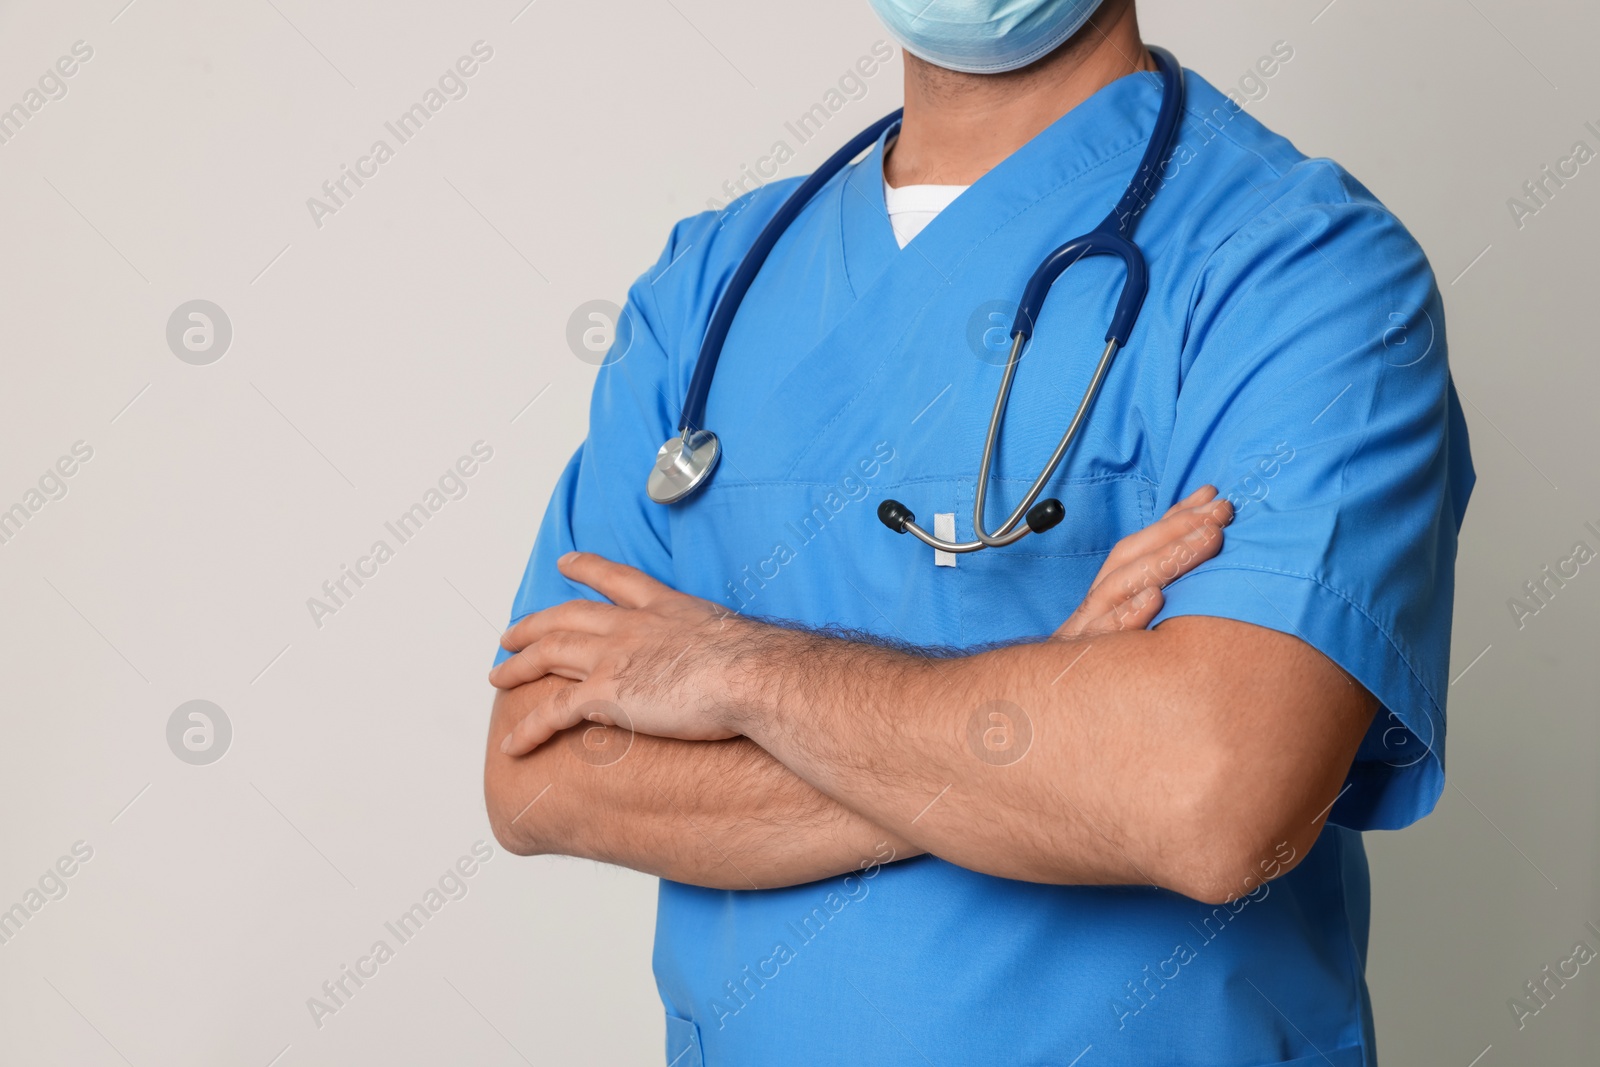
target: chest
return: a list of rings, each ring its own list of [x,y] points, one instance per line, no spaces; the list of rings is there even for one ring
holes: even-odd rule
[[[1077,605],[1113,544],[1154,519],[1176,405],[1185,307],[1159,271],[1130,344],[1117,355],[1072,446],[1044,490],[1064,503],[1067,518],[1057,527],[1013,546],[961,555],[954,566],[936,566],[932,549],[879,523],[875,509],[886,497],[902,501],[929,529],[944,514],[957,539],[970,539],[978,466],[1008,354],[1017,300],[1051,234],[1025,242],[983,241],[957,263],[922,262],[914,242],[869,278],[838,242],[803,242],[768,261],[729,334],[706,413],[724,448],[722,466],[707,491],[674,512],[673,545],[680,587],[749,614],[858,629],[892,640],[959,647],[1047,634]],[[998,435],[987,513],[992,528],[1021,500],[1058,443],[1091,380],[1121,283],[1121,267],[1111,260],[1085,260],[1057,281],[1018,368]]]

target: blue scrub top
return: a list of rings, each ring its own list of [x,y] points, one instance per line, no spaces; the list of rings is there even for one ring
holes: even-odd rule
[[[968,539],[976,466],[1018,296],[1036,264],[1058,243],[1092,228],[1117,200],[1151,132],[1161,90],[1154,76],[1130,75],[1102,89],[982,178],[901,251],[884,214],[880,145],[821,192],[777,246],[733,325],[710,397],[707,424],[721,435],[725,458],[708,490],[673,509],[649,503],[643,485],[659,444],[673,433],[709,315],[740,258],[795,182],[775,182],[728,207],[679,222],[658,263],[633,286],[622,327],[594,388],[589,436],[559,480],[512,611],[513,618],[592,592],[562,579],[554,560],[573,548],[599,553],[747,614],[846,627],[921,645],[962,647],[1046,636],[1075,608],[1110,547],[1207,481],[1239,507],[1220,555],[1170,587],[1159,619],[1196,614],[1240,620],[1299,636],[1358,679],[1383,703],[1322,837],[1291,873],[1217,908],[1156,888],[1039,886],[977,874],[930,856],[869,866],[859,874],[775,891],[721,891],[662,881],[654,959],[673,1067],[773,1064],[1239,1065],[1373,1065],[1372,1015],[1364,978],[1370,890],[1360,830],[1400,828],[1431,811],[1441,790],[1456,533],[1474,480],[1465,426],[1448,370],[1441,300],[1423,251],[1390,212],[1334,162],[1307,158],[1191,72],[1180,140],[1135,234],[1150,263],[1151,292],[1082,435],[1048,489],[1068,510],[1058,529],[938,567],[929,548],[880,526],[875,505],[892,495],[922,516],[954,512],[957,537]],[[1057,440],[1098,356],[1122,276],[1112,260],[1087,260],[1058,281],[1019,371],[1000,446],[991,516],[1014,506]]]

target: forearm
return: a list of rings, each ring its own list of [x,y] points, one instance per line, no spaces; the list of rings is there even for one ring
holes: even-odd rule
[[[486,799],[493,831],[504,847],[519,854],[561,854],[597,860],[708,888],[753,889],[797,884],[855,870],[866,864],[913,855],[919,850],[815,790],[750,741],[684,742],[585,725],[564,732],[522,759],[500,754],[499,739],[552,687],[571,683],[550,677],[496,695],[485,768]]]
[[[1261,858],[1273,856],[1281,832],[1301,855],[1321,828],[1315,814],[1338,789],[1365,724],[1345,724],[1319,741],[1336,754],[1315,767],[1277,756],[1305,746],[1292,732],[1325,729],[1314,709],[1280,709],[1251,718],[1257,704],[1273,699],[1272,687],[1233,666],[1232,624],[1209,619],[1210,629],[1180,626],[1018,646],[943,661],[802,632],[762,629],[728,722],[819,790],[928,852],[974,870],[1006,877],[1064,884],[1154,884],[1206,900],[1243,891],[1235,883]],[[994,711],[1008,714],[1022,750],[986,759],[980,741]],[[1283,670],[1327,671],[1329,684],[1349,685],[1325,664],[1300,661],[1286,644],[1288,663],[1259,667],[1254,674],[1274,677]],[[1268,723],[1242,736],[1236,725],[1246,719]]]

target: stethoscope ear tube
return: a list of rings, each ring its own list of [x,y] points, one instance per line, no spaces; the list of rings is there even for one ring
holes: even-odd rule
[[[916,523],[914,513],[898,500],[884,499],[877,509],[878,518],[888,529],[897,534],[911,533],[925,543],[940,550],[957,553],[976,551],[991,546],[981,541],[958,543],[947,542],[930,534]],[[1060,500],[1050,498],[1037,503],[1027,511],[1024,532],[1042,533],[1059,524],[1065,518],[1065,509]]]
[[[998,529],[991,533],[986,530],[985,515],[989,475],[1012,382],[1024,341],[1019,334],[1015,340],[996,400],[986,437],[974,501],[973,526],[977,541],[988,547],[1005,547],[1031,532],[1043,532],[1024,519],[1033,515],[1034,504],[1069,449],[1094,402],[1120,344],[1116,339],[1108,341],[1091,379],[1070,422],[1049,459],[1021,502]],[[1064,516],[1064,512],[1048,525],[1055,526]]]
[[[680,433],[704,429],[704,416],[710,388],[723,346],[739,307],[769,254],[796,218],[820,189],[902,117],[903,109],[897,109],[866,128],[831,156],[792,193],[765,226],[729,281],[710,320],[689,385],[679,423]]]
[[[1131,238],[1136,221],[1158,188],[1158,170],[1171,148],[1184,111],[1183,71],[1169,51],[1152,47],[1164,89],[1155,124],[1138,168],[1112,212],[1092,232],[1061,245],[1042,261],[1029,279],[1012,326],[1013,343],[991,415],[974,500],[973,522],[975,541],[946,543],[917,525],[914,513],[897,500],[884,500],[877,509],[880,520],[895,533],[909,533],[937,549],[958,554],[1010,544],[1032,532],[1043,532],[1063,522],[1066,511],[1058,499],[1037,500],[1072,444],[1095,399],[1117,350],[1129,340],[1149,289],[1149,275],[1143,255]],[[1022,351],[1029,342],[1052,286],[1070,266],[1092,255],[1114,255],[1124,263],[1124,281],[1105,339],[1105,348],[1073,418],[1048,461],[1019,505],[994,532],[986,531],[984,514],[990,473],[1007,402]],[[899,109],[868,127],[836,152],[789,196],[763,229],[729,281],[711,317],[689,384],[679,423],[679,434],[662,445],[647,490],[658,503],[674,503],[694,494],[709,480],[720,455],[720,443],[703,425],[709,392],[725,340],[743,299],[769,254],[816,193],[903,116]]]
[[[678,425],[679,434],[663,443],[647,480],[647,495],[658,504],[673,505],[696,494],[709,482],[721,455],[718,436],[704,427],[705,410],[721,351],[740,304],[772,249],[815,194],[841,170],[902,117],[898,109],[867,128],[841,148],[790,195],[764,227],[728,283],[711,317],[689,385]]]
[[[1036,323],[1051,288],[1062,273],[1081,260],[1095,255],[1112,255],[1121,259],[1125,272],[1124,282],[1105,340],[1125,345],[1137,319],[1148,291],[1148,269],[1143,255],[1132,242],[1118,233],[1101,229],[1070,241],[1057,248],[1042,262],[1029,279],[1012,326],[1012,336],[1021,336],[1024,342],[1031,338]]]
[[[1172,147],[1185,105],[1182,69],[1168,51],[1151,48],[1164,85],[1155,125],[1137,170],[1111,213],[1091,232],[1057,247],[1036,269],[1027,284],[1012,326],[1013,344],[997,394],[986,437],[974,499],[973,528],[977,547],[1003,547],[1032,532],[1042,532],[1060,523],[1066,514],[1058,499],[1035,502],[1065,456],[1095,400],[1117,350],[1129,340],[1149,290],[1148,263],[1130,238],[1136,221],[1156,189],[1153,178]],[[1111,254],[1122,260],[1125,271],[1123,285],[1105,338],[1106,346],[1071,421],[1043,469],[1017,507],[995,531],[987,532],[985,517],[989,476],[1007,403],[1022,350],[1030,340],[1052,286],[1067,269],[1085,257]],[[976,550],[942,543],[908,521],[904,528],[936,548],[947,551]]]
[[[1139,165],[1115,207],[1094,230],[1057,248],[1038,266],[1026,285],[1012,329],[1013,336],[1020,332],[1025,340],[1030,339],[1049,291],[1061,274],[1081,259],[1105,253],[1122,259],[1125,270],[1124,286],[1104,340],[1126,345],[1148,292],[1148,267],[1142,254],[1131,238],[1135,222],[1158,189],[1157,175],[1171,149],[1181,118],[1186,96],[1181,67],[1169,51],[1151,45],[1164,86],[1153,132]]]

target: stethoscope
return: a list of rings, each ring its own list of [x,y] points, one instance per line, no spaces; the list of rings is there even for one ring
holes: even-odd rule
[[[1041,533],[1062,522],[1066,510],[1057,498],[1038,499],[1082,426],[1118,349],[1125,344],[1135,325],[1148,290],[1148,271],[1143,255],[1131,239],[1133,225],[1155,192],[1157,171],[1171,149],[1183,112],[1184,88],[1180,66],[1170,52],[1152,46],[1164,90],[1153,131],[1139,165],[1116,206],[1095,229],[1056,248],[1040,263],[1026,286],[1010,331],[1012,343],[988,426],[974,500],[973,525],[976,541],[952,542],[934,536],[916,523],[914,514],[900,502],[886,498],[878,508],[879,519],[895,533],[911,533],[921,541],[945,552],[964,553],[1008,545],[1031,533]],[[993,533],[985,529],[985,508],[991,465],[1016,369],[1050,289],[1061,274],[1078,261],[1094,255],[1114,255],[1123,261],[1125,277],[1100,360],[1064,435],[1022,501]],[[874,123],[845,145],[800,185],[763,229],[731,279],[711,318],[688,389],[677,434],[662,445],[647,481],[647,493],[657,504],[674,504],[689,497],[708,483],[722,453],[717,435],[702,425],[715,368],[737,309],[773,247],[817,192],[902,117],[899,109]]]

